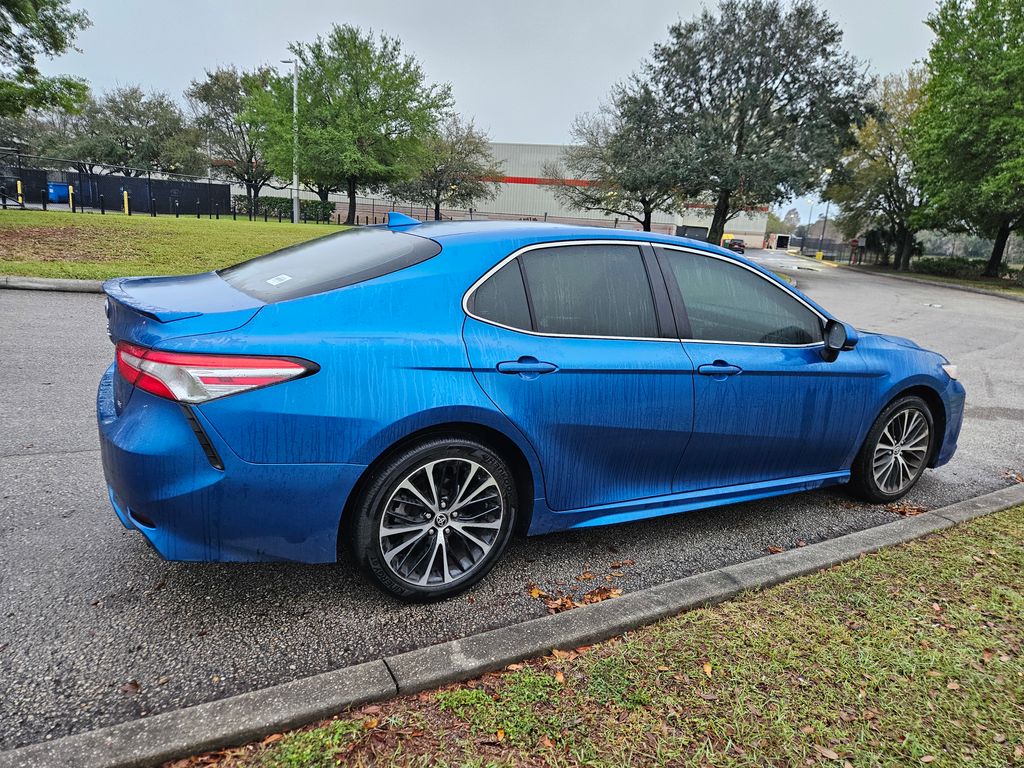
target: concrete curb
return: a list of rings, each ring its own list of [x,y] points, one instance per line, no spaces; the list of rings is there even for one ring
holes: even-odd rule
[[[971,286],[964,286],[955,284],[912,277],[903,275],[889,274],[879,271],[866,269],[856,266],[850,267],[845,267],[859,272],[912,283],[934,287],[947,288],[954,290],[982,295],[991,296],[1016,302],[1024,303],[1024,297],[1002,292],[982,289]]]
[[[686,610],[722,602],[746,590],[761,589],[983,516],[1024,503],[1024,483],[955,504],[833,539],[655,586],[614,599],[553,615],[220,700],[0,753],[0,768],[37,768],[44,765],[71,768],[140,768],[218,748],[248,742],[274,732],[311,723],[365,702],[407,694],[474,677],[523,659],[598,641]]]
[[[87,280],[55,278],[8,276],[0,276],[0,289],[11,289],[49,291],[88,293],[102,293],[102,280]]]

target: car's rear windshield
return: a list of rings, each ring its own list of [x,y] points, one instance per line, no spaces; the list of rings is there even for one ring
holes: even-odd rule
[[[433,240],[380,228],[354,228],[292,246],[218,271],[219,276],[235,288],[267,304],[317,294],[385,275],[432,258],[440,252],[441,246]]]

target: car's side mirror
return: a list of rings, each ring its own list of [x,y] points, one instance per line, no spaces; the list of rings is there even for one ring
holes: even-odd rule
[[[858,337],[856,330],[848,324],[831,318],[826,323],[824,331],[824,355],[829,362],[835,359],[840,351],[853,349],[857,345]]]

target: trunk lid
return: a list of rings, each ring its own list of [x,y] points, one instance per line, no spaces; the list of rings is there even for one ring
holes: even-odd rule
[[[117,278],[106,281],[103,286],[107,299],[108,334],[113,342],[124,340],[151,347],[165,339],[230,330],[246,324],[265,303],[233,288],[214,272],[195,275],[159,277]]]

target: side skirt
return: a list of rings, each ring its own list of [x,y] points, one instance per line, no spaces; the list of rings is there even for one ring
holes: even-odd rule
[[[798,492],[849,482],[850,470],[833,472],[672,494],[562,512],[549,510],[542,499],[535,500],[535,510],[528,535],[536,535],[562,530],[607,525],[633,521]]]

